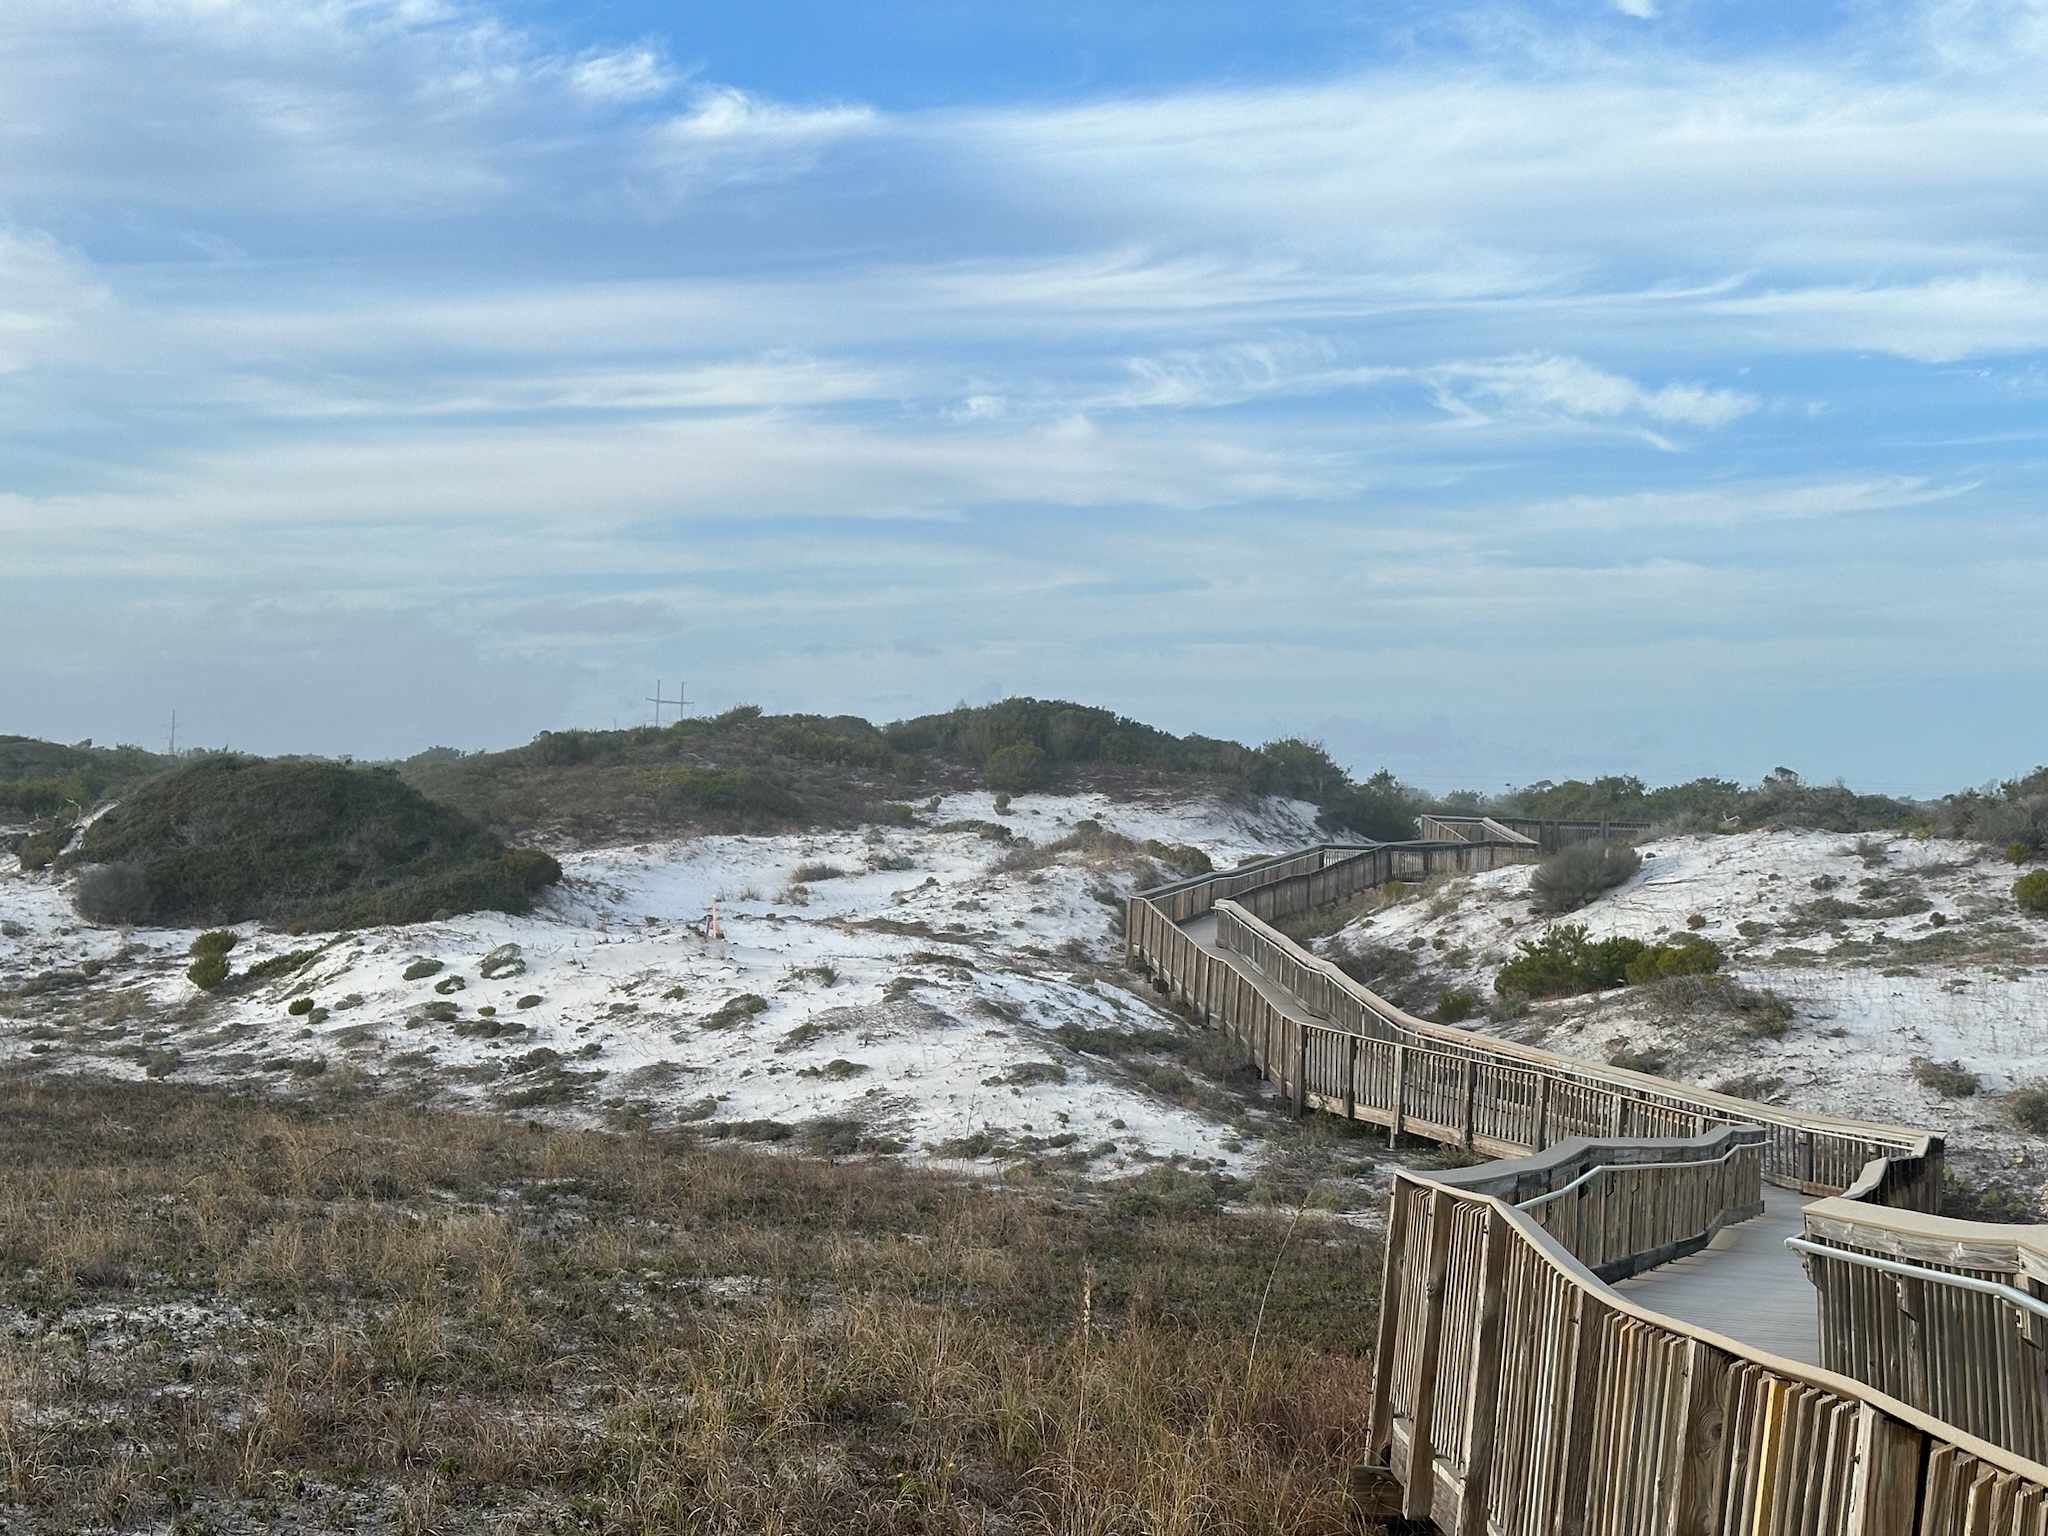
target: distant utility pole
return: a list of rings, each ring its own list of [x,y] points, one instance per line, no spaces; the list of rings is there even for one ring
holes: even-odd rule
[[[678,697],[671,699],[663,698],[663,687],[661,679],[657,679],[656,693],[645,701],[655,704],[655,728],[661,728],[661,710],[664,705],[674,705],[677,709],[678,722],[687,708],[687,682],[679,683]]]
[[[175,757],[177,752],[176,742],[177,736],[177,716],[174,708],[171,714],[170,730],[167,756]]]

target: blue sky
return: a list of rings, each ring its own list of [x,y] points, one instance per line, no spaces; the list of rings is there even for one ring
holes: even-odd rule
[[[0,731],[159,742],[175,707],[188,742],[368,755],[518,742],[540,728],[636,721],[657,676],[702,701],[895,717],[1019,692],[1096,701],[1184,732],[1319,735],[1345,760],[1443,789],[1611,771],[1752,778],[1779,763],[1868,786],[1932,793],[2048,760],[2043,451],[2048,357],[2048,6],[2016,3],[1382,5],[823,3],[740,7],[421,0],[13,0],[0,14]]]

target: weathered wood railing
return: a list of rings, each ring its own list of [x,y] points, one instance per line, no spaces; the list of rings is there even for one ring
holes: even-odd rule
[[[1166,888],[1177,905],[1167,907],[1142,892],[1127,904],[1126,955],[1181,1001],[1238,1040],[1261,1071],[1281,1085],[1298,1109],[1322,1110],[1499,1157],[1539,1150],[1565,1137],[1687,1137],[1727,1124],[1759,1124],[1769,1133],[1763,1177],[1776,1184],[1820,1195],[1842,1191],[1873,1159],[1890,1159],[1897,1172],[1898,1203],[1938,1208],[1943,1148],[1941,1138],[1907,1127],[1884,1126],[1762,1105],[1416,1018],[1394,1007],[1327,961],[1309,954],[1248,909],[1253,888],[1235,880],[1251,871],[1232,872],[1233,896],[1189,891],[1201,881]],[[1322,849],[1265,865],[1281,886],[1337,874],[1382,850]],[[1214,950],[1203,947],[1179,925],[1201,915],[1215,918]],[[1409,845],[1440,856],[1447,844]],[[1166,915],[1177,908],[1189,915],[1177,922]]]
[[[1530,831],[1492,843],[1440,824],[1422,844],[1322,847],[1132,898],[1126,951],[1157,983],[1237,1039],[1296,1103],[1504,1157],[1551,1147],[1551,1155],[1428,1178],[1397,1174],[1390,1222],[1373,1426],[1400,1511],[1458,1533],[1858,1536],[2047,1535],[2048,1456],[2048,1232],[1941,1220],[1942,1138],[1925,1132],[1765,1106],[1408,1016],[1269,924],[1385,882],[1528,859]],[[1602,1283],[1697,1245],[1744,1207],[1743,1179],[1758,1177],[1827,1198],[1807,1207],[1801,1248],[1820,1295],[1823,1370],[1788,1360],[1637,1306]],[[1561,1199],[1543,1199],[1587,1158],[1670,1157],[1644,1138],[1702,1138],[1744,1149],[1707,1173],[1668,1165],[1593,1173]],[[1571,1137],[1607,1139],[1598,1153]]]
[[[1507,817],[1463,817],[1444,815],[1425,815],[1418,818],[1418,828],[1423,839],[1454,839],[1474,842],[1495,841],[1526,841],[1546,853],[1580,842],[1635,839],[1649,830],[1645,825],[1608,821],[1565,821]]]
[[[1605,1141],[1573,1137],[1541,1153],[1435,1175],[1435,1181],[1466,1192],[1493,1196],[1527,1214],[1572,1256],[1605,1282],[1617,1281],[1703,1248],[1720,1229],[1763,1213],[1761,1171],[1766,1132],[1755,1126],[1727,1126],[1694,1138]]]
[[[1642,1308],[1607,1286],[1525,1213],[1500,1199],[1403,1172],[1393,1186],[1371,1440],[1391,1472],[1403,1514],[1459,1536],[1668,1536],[1838,1536],[2039,1536],[2048,1531],[2048,1469],[1846,1376],[1788,1360]]]
[[[1822,1362],[1982,1437],[2037,1460],[2048,1460],[2048,1228],[1959,1221],[1843,1198],[1820,1200],[1804,1208],[1804,1240],[1798,1246],[1817,1291]]]
[[[1702,1136],[1660,1141],[1590,1141],[1578,1136],[1527,1157],[1509,1157],[1433,1177],[1467,1194],[1489,1194],[1519,1210],[1601,1280],[1622,1280],[1706,1247],[1720,1229],[1763,1213],[1763,1127],[1723,1126]]]

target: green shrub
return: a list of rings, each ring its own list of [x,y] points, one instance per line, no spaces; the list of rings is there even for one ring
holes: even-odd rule
[[[221,984],[229,975],[229,965],[224,955],[210,951],[200,955],[188,968],[186,974],[189,981],[201,990],[211,990]]]
[[[1586,926],[1566,924],[1549,928],[1539,939],[1521,941],[1518,954],[1498,973],[1494,987],[1499,994],[1538,998],[1561,997],[1623,985],[1628,966],[1651,947],[1627,936],[1593,941]]]
[[[287,1007],[287,1013],[292,1016],[303,1016],[312,1013],[315,1005],[313,999],[309,996],[302,996],[293,1000]]]
[[[1565,847],[1538,866],[1531,879],[1532,901],[1538,911],[1549,914],[1563,914],[1579,908],[1632,877],[1641,868],[1641,858],[1634,848],[1621,844],[1605,842],[1584,842]]]
[[[141,922],[149,913],[152,897],[148,879],[140,868],[129,861],[88,865],[80,871],[73,893],[73,905],[80,916],[88,922],[100,926],[126,926]]]
[[[734,814],[792,821],[804,815],[804,804],[798,796],[762,775],[748,770],[683,767],[656,771],[647,777],[648,784],[659,792],[661,799],[678,810]]]
[[[133,862],[155,892],[155,921],[223,924],[256,919],[320,929],[421,921],[438,912],[529,911],[534,891],[560,871],[545,853],[508,849],[481,826],[411,789],[394,771],[296,759],[265,760],[221,753],[189,764],[138,788],[90,826],[73,858],[78,863]]]
[[[1441,995],[1435,1014],[1437,1021],[1445,1023],[1457,1023],[1473,1015],[1479,1009],[1479,998],[1468,988],[1450,988]]]
[[[2048,869],[2041,869],[2020,877],[2013,886],[2013,896],[2022,910],[2036,914],[2048,914]]]
[[[71,838],[75,828],[70,824],[62,824],[31,833],[21,844],[18,851],[21,868],[25,871],[40,871],[49,867]]]
[[[1674,945],[1648,945],[1624,966],[1623,979],[1632,985],[1672,977],[1708,974],[1719,970],[1724,958],[1717,945],[1703,938],[1693,937]]]
[[[2008,1117],[2017,1128],[2034,1135],[2048,1135],[2048,1083],[2037,1081],[2018,1086],[2006,1095],[2005,1106]]]
[[[233,949],[238,942],[238,935],[231,929],[215,929],[200,933],[191,943],[188,952],[195,957],[209,954],[224,955]]]
[[[407,981],[423,979],[437,974],[444,968],[444,963],[437,959],[423,957],[414,960],[406,966],[401,977]]]
[[[2017,865],[2029,862],[2036,856],[2036,848],[2029,843],[2015,841],[2005,847],[2003,856],[2007,862]]]
[[[718,1030],[733,1027],[766,1010],[769,1006],[766,999],[756,994],[740,994],[724,1003],[715,1011],[700,1021],[701,1027],[712,1030]]]
[[[988,756],[985,767],[985,778],[990,788],[1014,792],[1026,791],[1040,787],[1049,777],[1049,764],[1046,753],[1036,745],[1025,743],[1001,747]]]

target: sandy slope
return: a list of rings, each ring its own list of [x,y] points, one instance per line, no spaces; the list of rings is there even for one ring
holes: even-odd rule
[[[342,1071],[415,1076],[511,1107],[791,1125],[848,1120],[839,1133],[932,1155],[963,1155],[962,1137],[1026,1139],[1106,1172],[1152,1156],[1240,1162],[1245,1144],[1212,1116],[1145,1089],[1110,1056],[1064,1048],[1053,1035],[1063,1024],[1121,1031],[1177,1027],[1117,965],[1114,905],[1131,886],[1163,877],[1146,857],[1072,854],[1039,870],[992,871],[1009,847],[957,822],[1000,824],[1031,843],[1052,843],[1086,819],[1133,839],[1199,846],[1221,865],[1315,840],[1313,809],[1295,801],[1113,803],[1099,796],[1020,796],[999,819],[989,794],[964,794],[919,812],[917,827],[782,837],[713,837],[594,851],[565,858],[566,879],[541,910],[526,918],[486,915],[323,940],[262,933],[249,924],[231,957],[237,973],[266,957],[325,944],[310,968],[228,999],[205,998],[183,978],[192,931],[111,932],[78,926],[62,889],[40,875],[0,874],[0,918],[20,932],[0,937],[0,988],[97,960],[109,967],[91,986],[0,1000],[0,1058],[203,1079],[295,1081]],[[503,944],[518,945],[517,973],[485,980],[480,959]],[[444,962],[440,973],[407,981],[406,967],[422,957]],[[748,997],[766,1004],[750,1016],[720,1009]],[[806,864],[845,872],[794,883]],[[309,996],[320,1011],[299,1018],[286,1008]],[[703,931],[715,898],[723,937]]]
[[[1643,845],[1644,867],[1628,884],[1569,917],[1595,934],[1658,939],[1692,932],[1688,918],[1730,955],[1729,973],[1749,987],[1773,989],[1794,1006],[1792,1026],[1781,1039],[1751,1039],[1724,1015],[1672,1016],[1656,996],[1627,989],[1596,999],[1539,1005],[1525,1020],[1485,1027],[1595,1060],[1626,1053],[1664,1058],[1666,1074],[1710,1086],[1731,1084],[1779,1103],[1945,1130],[1959,1159],[1979,1172],[2034,1164],[2048,1149],[2011,1129],[2000,1092],[2048,1076],[2048,923],[2019,914],[2010,897],[2014,868],[1973,845],[1933,839],[1782,832],[1679,838]],[[1530,867],[1514,867],[1443,885],[1368,916],[1321,946],[1410,945],[1449,980],[1488,998],[1498,966],[1550,924],[1528,908]],[[1958,1061],[1983,1081],[1978,1096],[1950,1099],[1913,1079],[1915,1057]],[[1873,912],[1925,904],[1927,909],[1890,916],[1829,916],[1828,899]]]

